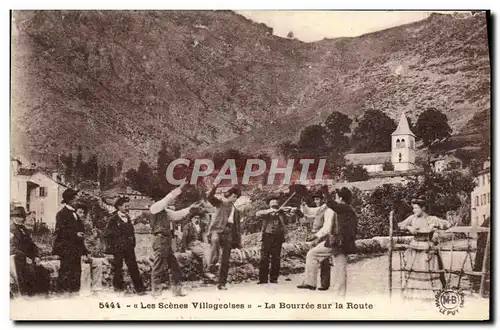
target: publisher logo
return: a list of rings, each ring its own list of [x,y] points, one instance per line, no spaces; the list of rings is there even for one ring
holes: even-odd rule
[[[455,315],[464,304],[464,295],[459,289],[453,288],[446,288],[441,290],[436,293],[435,298],[436,305],[438,309],[442,314],[447,315]]]

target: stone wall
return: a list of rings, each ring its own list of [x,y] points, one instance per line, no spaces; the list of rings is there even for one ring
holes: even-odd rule
[[[255,246],[246,248],[232,250],[231,254],[229,275],[228,278],[229,282],[236,283],[252,280],[257,280],[258,276],[258,270],[260,259],[260,246]],[[281,275],[285,276],[291,274],[295,274],[303,272],[306,255],[311,246],[309,243],[284,243],[282,250]],[[388,248],[389,237],[375,237],[371,239],[356,240],[357,254],[349,255],[349,262],[355,262],[360,259],[386,252]],[[183,272],[183,281],[194,281],[202,279],[201,265],[199,261],[194,257],[190,251],[183,253],[176,253]],[[103,258],[94,258],[95,262],[102,265],[102,285],[109,288],[112,284],[112,270],[111,266],[112,256],[107,256]],[[150,289],[150,278],[152,262],[152,257],[143,257],[137,259],[138,264],[141,275],[146,286]],[[42,264],[50,271],[53,278],[56,278],[59,270],[59,260],[52,257],[48,257],[43,260]],[[83,266],[84,272],[82,276],[82,287],[88,286],[89,278],[88,266]],[[131,282],[125,265],[124,272],[125,280],[129,286],[129,291]],[[412,237],[399,238],[400,242],[408,242]]]

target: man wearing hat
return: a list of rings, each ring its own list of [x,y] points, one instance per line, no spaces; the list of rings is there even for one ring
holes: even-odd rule
[[[282,244],[285,240],[285,234],[286,230],[285,223],[285,217],[282,208],[281,210],[277,199],[274,198],[269,201],[269,209],[257,211],[256,216],[263,219],[262,232],[261,258],[259,272],[259,280],[258,284],[270,283],[277,283],[279,275]]]
[[[75,209],[77,192],[69,187],[63,192],[62,197],[64,206],[56,215],[55,237],[53,247],[53,254],[60,256],[60,267],[58,281],[59,291],[66,293],[74,294],[79,292],[81,285],[81,259],[83,255],[88,255],[88,251],[85,246],[84,241],[84,225],[82,221],[78,216]]]
[[[12,209],[10,215],[12,221],[10,231],[10,246],[11,264],[14,268],[11,272],[11,276],[14,277],[14,283],[17,277],[17,287],[15,291],[18,290],[21,295],[28,295],[30,296],[42,291],[48,291],[48,285],[44,288],[37,286],[43,280],[48,281],[48,274],[40,265],[40,258],[38,257],[39,249],[33,241],[27,229],[24,225],[26,218],[26,213],[24,207],[18,206]]]
[[[115,202],[114,206],[117,210],[109,219],[105,230],[104,235],[108,243],[109,252],[113,255],[113,287],[118,292],[123,292],[125,289],[125,284],[123,278],[123,263],[125,263],[137,294],[141,295],[145,294],[145,288],[140,275],[135,252],[136,242],[134,225],[128,213],[130,201],[128,197],[119,197]]]
[[[211,237],[211,245],[209,261],[210,262],[209,269],[214,268],[214,263],[220,250],[222,250],[220,258],[220,266],[219,283],[217,287],[220,290],[227,290],[226,284],[228,275],[230,254],[232,248],[241,248],[241,214],[234,204],[241,195],[241,191],[239,187],[233,186],[225,193],[223,198],[218,198],[214,196],[218,186],[216,183],[211,189],[207,197],[208,202],[216,208],[216,212],[210,223],[208,230]],[[211,278],[215,278],[214,273],[206,273],[204,277]]]

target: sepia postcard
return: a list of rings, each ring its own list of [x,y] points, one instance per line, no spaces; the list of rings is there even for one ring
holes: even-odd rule
[[[491,86],[490,49],[491,19],[489,11],[263,11],[195,10],[11,10],[10,253],[10,318],[14,320],[469,320],[490,320],[491,254]]]

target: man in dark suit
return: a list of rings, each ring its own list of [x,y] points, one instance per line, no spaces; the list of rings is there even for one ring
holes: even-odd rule
[[[259,272],[259,280],[258,284],[264,284],[269,282],[277,284],[280,271],[280,266],[282,245],[285,240],[286,232],[284,209],[281,209],[277,199],[274,198],[269,201],[269,209],[257,211],[256,216],[263,219],[262,232],[261,257]]]
[[[241,248],[241,226],[240,222],[241,216],[240,211],[233,205],[241,195],[241,190],[236,186],[231,188],[224,194],[224,198],[220,199],[215,197],[215,193],[218,185],[214,185],[207,197],[208,202],[214,206],[217,210],[209,226],[208,231],[211,236],[211,245],[208,269],[214,268],[212,267],[219,250],[222,250],[218,289],[223,290],[227,290],[226,284],[229,268],[229,263],[230,253],[232,248]],[[204,275],[209,278],[215,277],[210,273]]]
[[[50,280],[48,271],[40,265],[39,250],[33,241],[27,229],[24,225],[26,218],[26,212],[22,206],[18,206],[13,209],[10,216],[12,221],[10,233],[10,253],[14,268],[11,274],[15,277],[14,281],[17,286],[14,290],[16,294],[26,295],[31,296],[37,293],[48,293],[50,285]]]
[[[77,216],[75,208],[76,202],[77,191],[69,188],[63,192],[62,196],[64,207],[57,213],[56,217],[55,238],[53,246],[53,254],[60,256],[60,268],[58,280],[58,289],[62,292],[72,294],[79,293],[81,285],[81,261],[83,255],[88,255],[88,251],[85,246],[84,241],[84,225],[81,219]]]
[[[136,243],[134,226],[128,214],[129,200],[127,197],[119,197],[114,205],[117,210],[110,218],[104,234],[105,239],[108,241],[109,252],[114,255],[113,264],[114,273],[113,278],[113,285],[116,291],[124,291],[125,287],[122,274],[123,261],[127,266],[128,270],[136,291],[140,295],[145,294],[145,288],[141,279],[136,259],[135,250]]]

